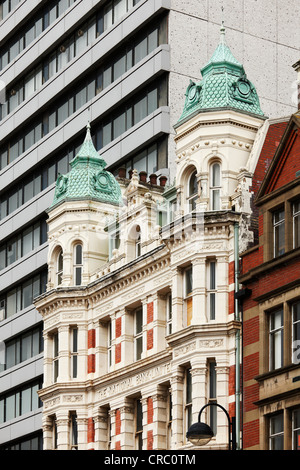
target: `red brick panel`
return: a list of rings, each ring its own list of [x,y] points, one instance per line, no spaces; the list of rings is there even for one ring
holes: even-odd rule
[[[236,415],[236,403],[234,402],[230,402],[228,406],[228,410],[230,418],[235,417]]]
[[[117,409],[115,415],[115,435],[120,435],[121,433],[121,414],[120,409]]]
[[[121,362],[121,343],[117,343],[115,347],[115,363],[117,364]]]
[[[95,348],[95,343],[96,343],[95,339],[96,335],[95,334],[95,329],[92,329],[88,330],[88,346],[89,350],[91,348]]]
[[[115,450],[121,450],[121,442],[119,441],[118,440],[115,444]]]
[[[246,449],[255,446],[259,445],[259,420],[255,420],[253,421],[248,423],[244,423],[243,426],[243,448]]]
[[[153,320],[154,303],[152,302],[147,304],[147,324],[151,323]]]
[[[147,350],[149,350],[153,348],[153,328],[147,331]]]
[[[95,354],[91,354],[89,355],[88,356],[88,374],[90,373],[94,373],[95,371]]]
[[[229,285],[234,283],[235,281],[235,262],[233,261],[229,263],[228,268],[228,279]]]
[[[88,426],[87,437],[88,443],[94,442],[95,436],[95,431],[94,422],[93,418],[88,418]]]
[[[153,422],[153,400],[150,396],[147,401],[147,424],[152,424]]]
[[[235,312],[235,299],[234,297],[235,293],[236,292],[232,291],[228,293],[228,313],[231,314]]]
[[[235,372],[236,368],[235,365],[231,365],[229,369],[229,392],[228,390],[229,395],[234,395],[235,393]]]
[[[116,338],[119,338],[121,335],[121,317],[120,317],[116,319],[115,327],[116,331]]]
[[[154,431],[151,430],[147,431],[147,450],[153,450],[153,432]]]

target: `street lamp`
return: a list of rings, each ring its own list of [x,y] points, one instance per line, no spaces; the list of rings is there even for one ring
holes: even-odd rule
[[[236,443],[235,420],[235,416],[230,423],[230,417],[226,409],[222,406],[220,404],[211,402],[203,406],[199,413],[198,418],[198,422],[191,425],[186,434],[187,439],[195,446],[202,446],[208,443],[214,435],[212,429],[206,424],[200,421],[201,416],[202,412],[206,407],[211,406],[216,406],[222,409],[225,413],[227,417],[228,421],[228,432],[229,450],[236,450]]]

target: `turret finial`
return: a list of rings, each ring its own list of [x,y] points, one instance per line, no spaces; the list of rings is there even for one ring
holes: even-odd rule
[[[86,127],[87,132],[86,133],[85,142],[88,141],[92,140],[91,135],[91,130],[90,121],[88,121],[88,123]]]
[[[225,33],[224,16],[224,6],[221,7],[222,13],[222,19],[220,32],[221,34],[220,42],[223,43],[225,43]]]

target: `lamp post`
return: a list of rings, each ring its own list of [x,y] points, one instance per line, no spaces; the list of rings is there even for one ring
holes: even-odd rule
[[[198,422],[191,425],[186,434],[187,439],[194,445],[199,446],[205,445],[210,441],[214,434],[211,428],[206,424],[201,421],[201,415],[204,409],[209,406],[216,406],[222,409],[225,413],[227,417],[228,421],[228,450],[236,450],[236,437],[235,420],[234,416],[230,422],[230,417],[227,411],[224,407],[217,403],[211,403],[206,404],[202,407],[199,413],[198,418]]]

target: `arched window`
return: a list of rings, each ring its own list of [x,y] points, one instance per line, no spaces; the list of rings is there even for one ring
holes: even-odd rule
[[[57,284],[58,286],[61,285],[62,281],[63,271],[63,252],[61,249],[57,257],[56,277]]]
[[[220,210],[220,206],[221,184],[221,167],[219,163],[214,163],[211,165],[210,184],[210,201],[211,209],[214,210]]]
[[[189,208],[189,212],[195,210],[196,206],[196,201],[198,197],[198,192],[197,177],[197,173],[195,170],[191,175],[189,179],[188,188],[188,197],[187,197]]]
[[[82,284],[82,278],[83,262],[82,245],[77,243],[74,247],[74,281],[76,286],[78,286]]]

